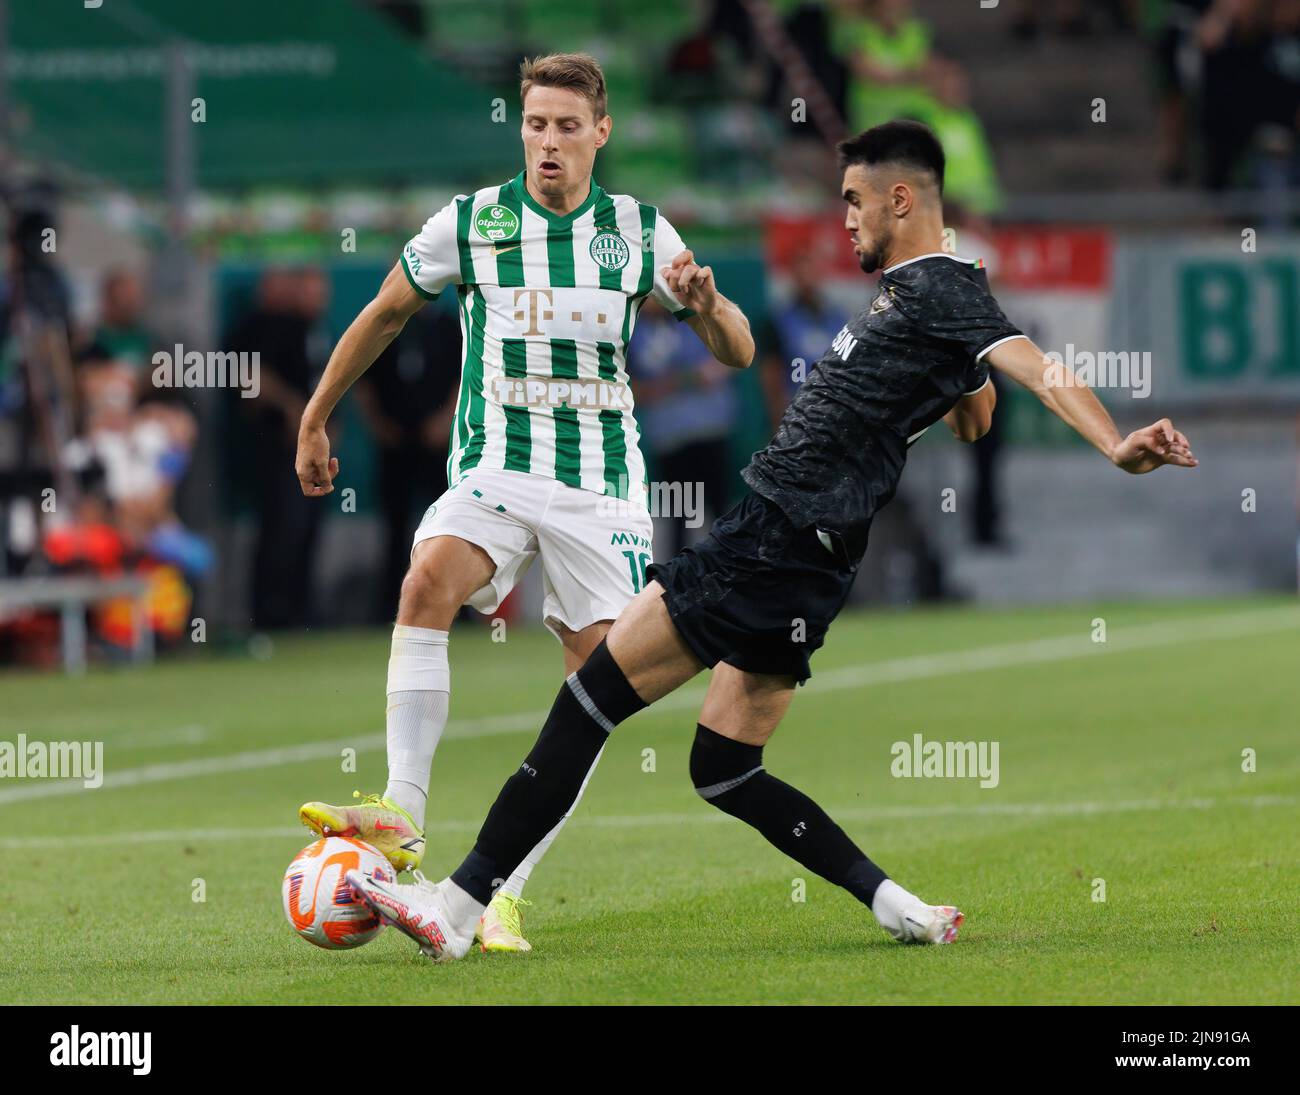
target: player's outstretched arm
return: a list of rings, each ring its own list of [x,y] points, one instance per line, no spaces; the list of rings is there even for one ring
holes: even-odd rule
[[[996,390],[992,383],[987,383],[978,390],[964,395],[944,417],[944,421],[959,440],[970,443],[978,440],[986,434],[991,426],[996,402]]]
[[[1166,464],[1193,468],[1198,464],[1185,437],[1165,418],[1125,436],[1120,435],[1110,415],[1089,387],[1078,380],[1074,373],[1062,363],[1050,361],[1028,338],[1014,339],[994,348],[988,355],[989,362],[1009,377],[1034,393],[1049,410],[1092,444],[1115,465],[1132,474],[1143,474]]]
[[[338,473],[338,460],[330,456],[330,447],[325,428],[329,416],[341,398],[396,336],[424,301],[412,288],[399,264],[395,265],[387,276],[375,298],[365,306],[335,346],[318,385],[307,405],[300,424],[295,468],[304,495],[319,496],[333,492],[332,480]]]
[[[717,291],[711,267],[696,265],[692,251],[687,249],[675,256],[670,266],[664,267],[661,273],[676,298],[697,314],[686,320],[718,361],[733,368],[748,368],[755,357],[755,346],[748,320],[738,306]]]

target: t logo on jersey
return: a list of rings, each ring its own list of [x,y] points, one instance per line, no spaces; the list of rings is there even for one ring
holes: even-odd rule
[[[537,289],[517,289],[514,294],[514,302],[517,307],[513,317],[518,321],[523,321],[527,316],[528,328],[523,332],[523,336],[539,336],[545,333],[537,326],[540,312],[540,318],[547,321],[554,319],[554,312],[550,306],[553,304],[553,295],[551,290]],[[519,306],[522,300],[527,300],[526,310]],[[539,308],[539,301],[543,301],[547,307]]]
[[[881,294],[871,303],[869,314],[874,316],[893,306],[892,298],[888,291],[882,290]]]
[[[832,342],[831,349],[846,361],[857,345],[858,339],[849,333],[849,328],[846,326],[840,331]]]
[[[516,288],[499,290],[511,304],[505,314],[512,314],[515,321],[526,326],[519,334],[523,337],[553,337],[610,339],[611,325],[618,324],[625,297],[617,291],[567,288]],[[582,329],[593,324],[594,328],[584,334]],[[498,290],[488,290],[490,296]]]

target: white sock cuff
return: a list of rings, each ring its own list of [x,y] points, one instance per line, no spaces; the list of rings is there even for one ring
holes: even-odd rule
[[[395,625],[388,668],[387,693],[410,691],[434,691],[449,692],[448,632],[439,630],[402,625]]]
[[[903,909],[919,900],[891,879],[885,879],[878,887],[871,906],[872,911],[880,925],[893,934],[901,929]]]
[[[405,641],[446,646],[449,640],[449,631],[427,628],[410,625],[395,624],[393,631],[393,641]]]

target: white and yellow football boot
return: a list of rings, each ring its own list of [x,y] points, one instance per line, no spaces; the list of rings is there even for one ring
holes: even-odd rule
[[[355,790],[352,797],[361,800],[359,804],[337,806],[319,802],[307,802],[300,808],[299,815],[303,824],[319,836],[354,837],[372,846],[387,858],[398,872],[414,870],[421,864],[425,849],[425,836],[408,812],[391,800],[375,794],[363,795]]]
[[[521,906],[530,905],[529,901],[499,891],[487,907],[479,922],[475,937],[483,952],[521,953],[531,951],[531,944],[522,936],[522,917]]]

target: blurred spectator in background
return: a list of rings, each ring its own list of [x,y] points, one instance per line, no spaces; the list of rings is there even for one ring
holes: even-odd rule
[[[1263,110],[1261,121],[1261,161],[1256,176],[1261,190],[1273,192],[1285,199],[1287,190],[1300,184],[1300,0],[1274,0],[1263,62],[1264,87],[1260,99]],[[1270,217],[1274,225],[1285,225],[1285,215]]]
[[[984,214],[996,211],[1003,203],[993,157],[982,123],[971,108],[967,73],[963,66],[935,51],[930,25],[913,14],[911,0],[840,0],[833,40],[851,72],[847,119],[849,132],[858,132],[896,118],[912,118],[930,125],[944,146],[946,157],[945,196]]]
[[[132,270],[116,269],[105,274],[101,285],[99,322],[92,332],[88,343],[79,354],[80,359],[111,361],[130,369],[135,377],[142,378],[141,391],[149,384],[149,368],[155,340],[143,322],[145,307],[145,292],[140,276]]]
[[[770,425],[774,430],[799,385],[812,367],[828,349],[839,330],[848,322],[849,314],[829,299],[822,287],[825,260],[816,253],[802,252],[794,259],[790,268],[790,292],[783,301],[773,302],[769,315],[768,330],[761,343],[765,348],[760,378]]]
[[[1190,130],[1195,92],[1200,77],[1199,48],[1197,44],[1197,25],[1216,0],[1146,0],[1143,22],[1154,53],[1156,78],[1158,78],[1161,176],[1167,184],[1178,184],[1186,181],[1190,173]]]
[[[363,4],[371,8],[378,14],[384,17],[397,29],[415,39],[420,39],[426,34],[428,17],[433,6],[433,0],[426,5],[422,0],[363,0]]]
[[[188,624],[192,582],[209,572],[214,562],[213,550],[204,538],[185,527],[175,511],[176,491],[188,468],[197,435],[195,419],[185,407],[160,400],[137,401],[138,376],[129,364],[111,361],[86,365],[77,372],[82,415],[79,433],[63,453],[67,466],[77,473],[80,489],[73,505],[73,520],[52,528],[45,537],[46,555],[62,570],[88,570],[106,575],[133,572],[151,576],[150,627],[164,639],[180,640]],[[124,649],[134,642],[134,624],[127,606],[109,603],[97,621],[103,637]]]
[[[691,154],[690,175],[695,179],[739,185],[771,170],[765,153],[772,145],[761,113],[754,108],[763,90],[768,64],[755,39],[745,10],[738,0],[719,0],[708,10],[701,10],[696,28],[669,48],[656,98],[684,112]]]
[[[255,308],[227,338],[229,350],[260,355],[260,396],[253,403],[253,440],[257,461],[256,477],[259,526],[254,562],[252,610],[253,625],[260,630],[309,626],[312,614],[312,573],[323,507],[303,495],[294,468],[298,428],[305,405],[325,366],[331,345],[323,326],[329,287],[323,272],[310,268],[294,271],[269,269],[261,276]]]
[[[1300,4],[1293,0],[1150,0],[1144,10],[1144,24],[1154,50],[1160,89],[1160,161],[1163,180],[1172,184],[1193,179],[1212,190],[1249,186],[1277,192],[1295,184],[1300,133]]]
[[[183,525],[176,511],[176,494],[189,465],[197,437],[196,418],[172,391],[160,392],[150,384],[152,338],[142,323],[145,298],[140,278],[130,272],[114,271],[105,276],[100,296],[101,314],[88,344],[78,353],[76,433],[63,447],[61,465],[75,474],[75,488],[61,501],[60,518],[46,529],[42,544],[47,561],[59,572],[113,576],[133,574],[149,578],[147,626],[163,641],[180,641],[187,629],[193,602],[192,583],[209,572],[216,560],[208,541]],[[93,611],[95,637],[123,651],[135,645],[138,623],[129,599],[99,604]]]
[[[657,481],[681,485],[681,491],[664,491],[662,496],[702,504],[704,512],[659,514],[672,522],[668,542],[656,545],[656,558],[669,558],[687,543],[686,517],[692,517],[692,528],[707,529],[709,521],[724,512],[737,480],[732,474],[729,437],[736,423],[738,404],[732,381],[733,372],[715,360],[686,324],[674,320],[660,305],[647,298],[638,319],[629,351],[630,367],[645,449],[657,472]]]
[[[1203,145],[1203,182],[1213,191],[1246,181],[1240,177],[1243,159],[1253,144],[1264,109],[1263,98],[1268,91],[1263,69],[1267,42],[1267,12],[1273,0],[1215,0],[1197,22],[1196,41],[1201,54],[1202,83],[1199,99],[1199,119]]]
[[[376,620],[390,621],[409,562],[413,536],[421,513],[447,488],[446,467],[460,371],[461,335],[455,312],[435,304],[419,311],[364,375],[354,389],[362,415],[375,441],[378,454],[377,475],[385,538],[382,584],[376,608]]]
[[[1104,12],[1113,29],[1132,28],[1139,0],[1094,0],[1089,5],[1082,0],[1019,0],[1012,28],[1014,34],[1021,39],[1035,39],[1046,23],[1050,28],[1065,36],[1086,35],[1095,29],[1092,16],[1097,11]]]
[[[928,85],[935,66],[943,63],[935,56],[930,25],[913,14],[911,0],[840,0],[834,35],[835,48],[846,60],[851,76],[848,98],[849,132],[857,132],[899,117],[923,118],[933,101]]]

